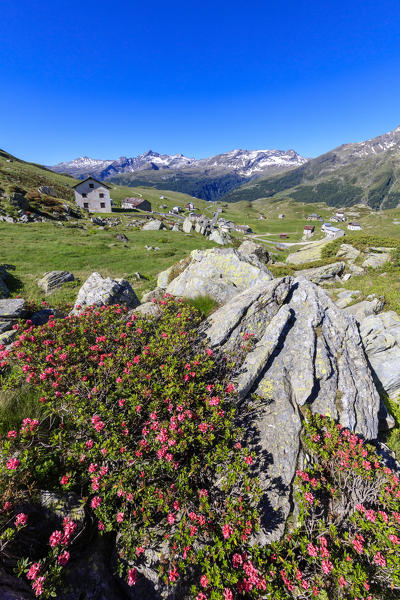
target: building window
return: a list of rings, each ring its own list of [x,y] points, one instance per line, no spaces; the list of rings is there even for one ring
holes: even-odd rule
[[[87,197],[87,193],[82,193],[82,197],[85,198]]]
[[[94,188],[94,184],[92,183],[91,183],[88,185],[90,186],[88,187],[93,189]]]
[[[84,202],[84,208],[87,209],[89,208],[89,203],[88,202]]]
[[[105,203],[103,202],[101,202],[100,205],[101,208],[105,208]]]
[[[99,197],[102,198],[104,198],[104,193],[99,193]]]

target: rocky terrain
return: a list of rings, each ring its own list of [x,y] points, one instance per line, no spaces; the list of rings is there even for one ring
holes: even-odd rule
[[[186,298],[211,297],[219,306],[198,328],[199,339],[216,353],[234,355],[239,352],[244,339],[251,340],[251,348],[234,373],[233,381],[237,394],[237,420],[243,429],[245,442],[257,457],[256,472],[259,478],[262,492],[258,508],[262,525],[254,539],[262,545],[281,539],[297,508],[293,487],[296,473],[307,465],[307,454],[302,442],[304,411],[328,415],[344,427],[377,444],[386,459],[393,462],[393,455],[377,440],[395,424],[382,399],[384,394],[396,399],[400,391],[400,317],[394,312],[381,312],[384,305],[373,298],[356,311],[358,291],[344,291],[330,298],[329,282],[343,279],[357,260],[373,262],[374,250],[363,254],[345,243],[338,248],[337,262],[300,271],[293,276],[273,277],[267,265],[269,257],[264,247],[246,240],[237,250],[230,248],[193,251],[190,256],[159,275],[157,288],[143,297],[141,304],[129,283],[122,279],[116,281],[94,272],[80,288],[72,314],[80,314],[87,306],[125,305],[135,314],[157,320],[160,314],[158,303],[166,294]],[[59,595],[60,600],[138,600],[177,597],[158,581],[151,559],[141,575],[140,584],[131,590],[113,574],[114,551],[102,538],[89,547],[82,546],[75,561],[67,571],[65,589]],[[2,344],[11,345],[18,334],[12,326],[21,318],[29,318],[39,326],[56,313],[50,309],[32,315],[23,299],[0,300],[1,338]],[[25,584],[3,573],[0,585],[0,597],[5,600],[29,600],[33,597]],[[45,274],[39,284],[48,292],[74,277],[68,272],[58,271]],[[65,515],[78,508],[71,495],[72,506],[61,508],[63,500],[57,500],[58,509]],[[51,513],[54,498],[45,505]]]

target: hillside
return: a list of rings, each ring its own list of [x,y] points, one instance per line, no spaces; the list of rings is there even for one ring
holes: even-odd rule
[[[324,202],[331,206],[352,206],[359,203],[364,203],[376,210],[398,207],[400,198],[400,127],[393,131],[361,143],[343,145],[300,166],[285,173],[260,179],[246,184],[241,187],[226,194],[222,199],[227,202],[235,202],[241,200],[253,201],[259,198],[271,197],[276,195],[290,197],[296,200],[309,203]]]
[[[26,197],[29,201],[29,210],[48,218],[53,218],[62,212],[62,205],[67,204],[72,208],[76,209],[72,187],[79,181],[70,175],[57,173],[39,164],[24,161],[3,150],[0,150],[0,206],[1,214],[11,214],[16,217],[18,207],[10,202],[10,196],[16,193]],[[111,184],[111,195],[116,207],[120,206],[123,199],[128,196],[138,195],[151,202],[156,211],[162,203],[170,210],[174,205],[184,205],[194,199],[190,195],[169,190],[139,187],[134,190],[130,187],[122,185]],[[54,193],[53,195],[41,194],[37,191],[40,186],[50,187]],[[207,203],[199,199],[195,202],[201,211]],[[160,199],[164,194],[164,200]]]

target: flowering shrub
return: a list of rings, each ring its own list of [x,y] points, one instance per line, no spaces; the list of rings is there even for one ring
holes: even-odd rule
[[[99,535],[115,536],[119,558],[118,571],[130,587],[136,585],[145,564],[157,568],[165,586],[178,586],[179,596],[202,600],[236,600],[245,598],[373,600],[400,597],[400,481],[383,463],[372,446],[326,417],[305,415],[303,445],[308,457],[307,467],[297,472],[295,521],[283,540],[261,548],[255,542],[259,521],[256,508],[260,494],[252,470],[257,471],[257,458],[244,449],[234,419],[235,388],[228,378],[236,359],[215,354],[197,339],[198,314],[193,308],[167,297],[160,302],[162,314],[157,320],[129,315],[121,306],[88,309],[80,315],[60,320],[51,319],[45,327],[24,329],[11,352],[0,348],[0,360],[10,387],[27,386],[33,390],[41,413],[28,415],[0,440],[0,556],[5,564],[21,556],[21,541],[30,521],[29,505],[37,500],[38,490],[74,492],[81,498],[89,518],[79,525],[66,516],[50,534],[42,555],[21,557],[18,571],[28,579],[36,596],[53,597],[66,565],[73,559],[76,539],[92,521]],[[252,334],[244,334],[243,353],[254,343]]]
[[[274,582],[277,598],[339,598],[364,600],[398,598],[400,593],[400,480],[384,463],[370,444],[365,444],[361,438],[326,417],[307,414],[303,443],[310,456],[310,464],[306,470],[298,470],[296,478],[298,511],[298,522],[292,534],[268,551],[269,573]]]
[[[233,423],[233,404],[234,388],[227,378],[230,365],[227,360],[215,357],[211,350],[197,344],[195,333],[199,320],[192,308],[168,298],[162,301],[163,313],[158,321],[126,315],[126,309],[118,306],[90,309],[79,315],[60,320],[50,319],[48,324],[40,328],[29,327],[22,332],[11,353],[3,349],[0,357],[4,368],[10,364],[9,386],[24,384],[34,389],[44,415],[40,421],[33,416],[24,419],[19,429],[8,432],[3,440],[0,473],[0,494],[6,505],[0,516],[3,529],[19,503],[34,499],[36,489],[75,491],[82,497],[95,518],[99,532],[118,533],[119,571],[129,585],[134,585],[149,550],[158,549],[161,557],[158,568],[166,583],[191,588],[194,597],[208,589],[210,582],[223,593],[222,582],[215,586],[215,571],[222,570],[233,548],[245,553],[258,522],[255,506],[257,495],[256,483],[248,474],[252,458],[239,442],[239,432]],[[45,597],[51,594],[72,551],[76,525],[68,522],[50,535],[48,555],[32,564],[21,562],[36,594]]]

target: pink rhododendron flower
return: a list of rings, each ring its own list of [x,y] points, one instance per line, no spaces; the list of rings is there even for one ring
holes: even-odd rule
[[[102,501],[102,500],[99,496],[95,496],[91,501],[91,506],[93,509],[97,509],[100,505]]]
[[[333,569],[333,565],[330,561],[325,559],[325,560],[322,561],[322,570],[323,570],[325,574],[329,574]]]
[[[168,575],[169,581],[173,583],[174,582],[178,579],[179,575],[178,571],[177,571],[176,567],[174,567],[169,571]]]
[[[317,550],[313,545],[312,543],[309,543],[307,547],[307,550],[310,556],[315,557],[318,555],[318,551]]]
[[[63,539],[63,534],[61,531],[57,530],[51,534],[51,535],[49,539],[49,543],[51,547],[55,547],[57,545],[61,544]]]
[[[26,575],[27,579],[31,580],[35,580],[41,567],[41,563],[33,563],[29,569]]]
[[[25,526],[27,522],[27,515],[24,513],[20,513],[16,515],[16,517],[14,523],[16,527]]]
[[[15,458],[10,458],[6,463],[6,468],[9,470],[16,470],[18,467],[20,463],[20,461],[19,460]]]
[[[375,554],[373,559],[375,563],[376,564],[380,566],[385,567],[386,565],[386,560],[382,553],[380,552],[379,552]]]
[[[138,575],[137,570],[134,568],[132,568],[128,570],[127,582],[128,586],[132,586],[136,584]]]
[[[237,553],[235,555],[234,553],[232,560],[232,564],[234,568],[237,568],[242,565],[243,561],[243,559],[241,555]]]
[[[33,582],[32,587],[35,592],[35,594],[37,597],[41,595],[43,592],[43,585],[45,581],[45,577],[44,576],[40,576]]]
[[[222,527],[223,536],[226,540],[227,539],[234,533],[233,527],[229,524],[226,524]]]
[[[64,566],[68,563],[70,556],[69,552],[68,551],[64,551],[58,556],[57,560],[59,565]]]

